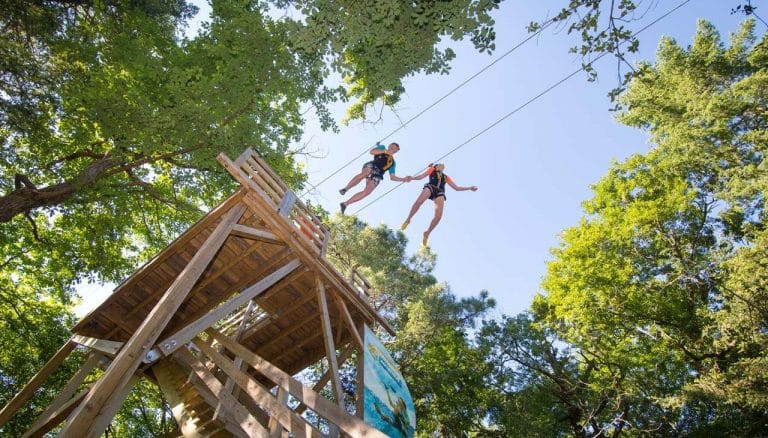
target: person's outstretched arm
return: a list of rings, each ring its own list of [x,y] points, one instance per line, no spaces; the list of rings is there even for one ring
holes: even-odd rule
[[[390,173],[389,175],[391,180],[393,181],[404,182],[409,182],[413,180],[414,178],[410,176],[402,177],[400,177],[394,174],[395,173]]]
[[[432,167],[430,166],[425,171],[418,175],[412,177],[412,180],[420,180],[426,177],[432,173]]]
[[[478,186],[471,186],[465,187],[459,186],[454,183],[452,179],[448,178],[446,181],[447,184],[455,190],[458,191],[463,191],[470,190],[474,191],[478,190]]]

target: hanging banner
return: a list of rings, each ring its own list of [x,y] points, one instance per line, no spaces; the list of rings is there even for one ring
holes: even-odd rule
[[[393,438],[411,438],[414,434],[416,423],[416,418],[413,402],[405,381],[392,357],[378,338],[369,328],[365,325],[364,344],[364,393],[363,402],[364,414],[363,419],[368,424]]]

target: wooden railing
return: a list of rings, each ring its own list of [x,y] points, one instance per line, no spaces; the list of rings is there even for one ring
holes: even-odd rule
[[[368,300],[368,302],[372,302],[373,298],[373,287],[366,277],[361,273],[359,271],[356,266],[352,268],[349,277],[349,283],[359,292],[361,296]]]
[[[327,248],[329,234],[329,229],[290,189],[259,155],[249,147],[231,164],[248,178],[252,187],[260,193],[271,208],[286,219],[302,238],[322,256]]]

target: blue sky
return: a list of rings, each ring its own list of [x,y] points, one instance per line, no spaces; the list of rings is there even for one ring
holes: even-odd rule
[[[616,62],[607,56],[597,63],[598,81],[590,83],[582,72],[443,159],[447,173],[460,185],[478,185],[478,192],[448,190],[443,220],[430,237],[430,247],[438,256],[436,278],[447,283],[459,298],[488,290],[498,303],[496,314],[515,314],[526,310],[545,272],[550,249],[558,244],[559,232],[577,223],[582,215],[580,203],[591,197],[590,186],[606,173],[611,162],[648,149],[647,135],[616,123],[606,93],[617,84]],[[528,36],[525,27],[531,20],[541,20],[556,13],[565,1],[546,2],[530,1],[505,1],[495,13],[497,40],[493,56],[476,52],[469,42],[445,42],[458,53],[449,75],[419,75],[405,79],[406,93],[393,111],[376,106],[369,116],[377,122],[353,122],[336,133],[319,131],[316,121],[310,117],[303,143],[320,158],[301,157],[311,183],[317,184],[379,140],[399,142],[402,149],[396,156],[398,176],[413,175],[581,66],[581,59],[567,52],[578,40],[561,29],[549,28],[387,139],[383,138]],[[725,42],[745,17],[729,13],[738,0],[694,0],[641,34],[640,53],[629,56],[630,61],[652,60],[661,35],[671,36],[683,46],[690,45],[699,17],[716,24]],[[383,223],[398,230],[425,181],[407,183],[357,213],[359,209],[398,184],[385,179],[372,195],[346,210],[374,226]],[[306,196],[335,213],[342,198],[338,192],[369,157],[361,157]],[[409,253],[418,251],[422,234],[432,217],[434,206],[427,200],[406,231]],[[659,0],[645,3],[644,16],[629,25],[637,30],[682,2]],[[82,315],[101,302],[113,288],[109,286],[80,288],[87,299],[77,311]],[[768,15],[766,1],[752,1],[758,15]],[[335,106],[336,119],[344,117],[345,105]],[[208,15],[206,5],[201,5],[200,19]],[[757,32],[764,33],[767,28],[758,21]]]

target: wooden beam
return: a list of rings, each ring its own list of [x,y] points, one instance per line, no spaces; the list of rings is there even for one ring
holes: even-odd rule
[[[31,427],[21,438],[42,437],[65,419],[67,415],[79,405],[88,393],[90,390],[90,386],[80,392],[75,396],[54,411],[49,413],[48,416],[39,418],[32,429]]]
[[[13,397],[0,412],[0,426],[4,425],[34,394],[37,390],[45,381],[61,364],[75,348],[77,344],[69,339],[54,355],[44,366],[40,371],[38,371],[22,389],[22,390]]]
[[[117,412],[122,404],[122,402],[128,394],[132,390],[134,385],[141,379],[141,374],[135,373],[130,377],[125,385],[116,389],[116,393],[109,399],[107,404],[104,405],[103,409],[108,412]],[[94,430],[105,431],[107,428],[113,420],[114,414],[110,415],[102,415],[96,416],[94,421],[91,426]]]
[[[268,432],[248,410],[239,403],[232,395],[225,391],[223,385],[199,359],[192,355],[188,349],[184,348],[177,351],[173,356],[183,362],[192,369],[200,380],[218,399],[224,407],[220,410],[219,419],[226,424],[235,424],[239,426],[240,432],[235,434],[236,436],[255,437],[268,437]]]
[[[275,418],[271,416],[268,427],[270,435],[270,438],[280,438],[286,429],[282,427],[279,421]],[[278,388],[276,399],[279,404],[283,406],[287,407],[288,396],[288,392],[282,388]],[[241,361],[242,363],[242,359],[238,357]]]
[[[337,425],[343,432],[353,437],[367,437],[386,438],[386,435],[357,418],[351,415],[332,402],[326,399],[316,392],[305,386],[299,381],[241,345],[228,338],[215,330],[209,328],[206,332],[231,352],[241,357],[252,367],[274,383],[280,388],[287,390],[289,394],[300,402],[305,404],[319,415],[325,418],[330,422]]]
[[[294,412],[285,405],[280,403],[272,394],[252,377],[244,372],[236,368],[234,363],[216,350],[196,338],[194,342],[206,356],[212,359],[216,366],[220,369],[230,378],[253,400],[271,414],[272,418],[276,419],[282,426],[290,431],[297,438],[308,436],[315,438],[323,438],[322,434],[314,428],[310,429],[310,433],[306,435],[308,423],[300,416]],[[296,429],[295,425],[305,425]]]
[[[265,230],[258,229],[253,227],[238,224],[232,229],[232,234],[241,237],[253,240],[263,241],[269,243],[284,245],[285,243],[278,238],[275,234]]]
[[[350,313],[345,304],[339,295],[332,291],[332,294],[341,314],[347,325],[348,329],[352,335],[353,339],[354,339],[358,349],[362,349],[364,344],[361,336],[357,329],[356,325]]]
[[[238,328],[235,334],[234,339],[239,342],[242,340],[250,315],[255,305],[254,301],[250,300],[241,320]],[[225,383],[225,389],[231,392],[235,398],[238,398],[239,392],[239,388],[235,388],[235,384],[233,380],[228,377]],[[243,364],[242,358],[236,357],[234,362],[237,369],[242,370]]]
[[[55,399],[54,398],[43,413],[39,415],[35,422],[29,429],[30,431],[40,429],[45,422],[74,396],[77,390],[80,385],[90,373],[99,363],[104,356],[101,352],[98,353],[92,352],[78,370],[71,378]]]
[[[318,305],[321,315],[321,323],[329,369],[331,373],[332,391],[339,407],[344,408],[343,390],[342,389],[338,371],[338,365],[335,346],[328,309],[325,291],[325,287],[319,276],[316,280],[318,299]]]
[[[96,383],[84,401],[70,416],[68,423],[61,432],[61,437],[84,438],[97,438],[104,431],[93,428],[94,424],[104,424],[97,418],[103,416],[112,418],[121,403],[114,403],[143,360],[146,353],[152,346],[184,300],[189,292],[225,241],[234,225],[246,209],[243,204],[237,204],[228,211],[194,256],[161,298],[117,356],[105,373]]]
[[[73,341],[79,344],[108,354],[114,356],[124,344],[123,342],[112,341],[83,336],[77,334],[72,336]]]
[[[158,348],[163,354],[167,356],[190,341],[196,335],[214,324],[250,300],[251,300],[271,287],[284,278],[302,264],[299,261],[294,259],[237,295],[202,317],[178,331],[158,344]]]

